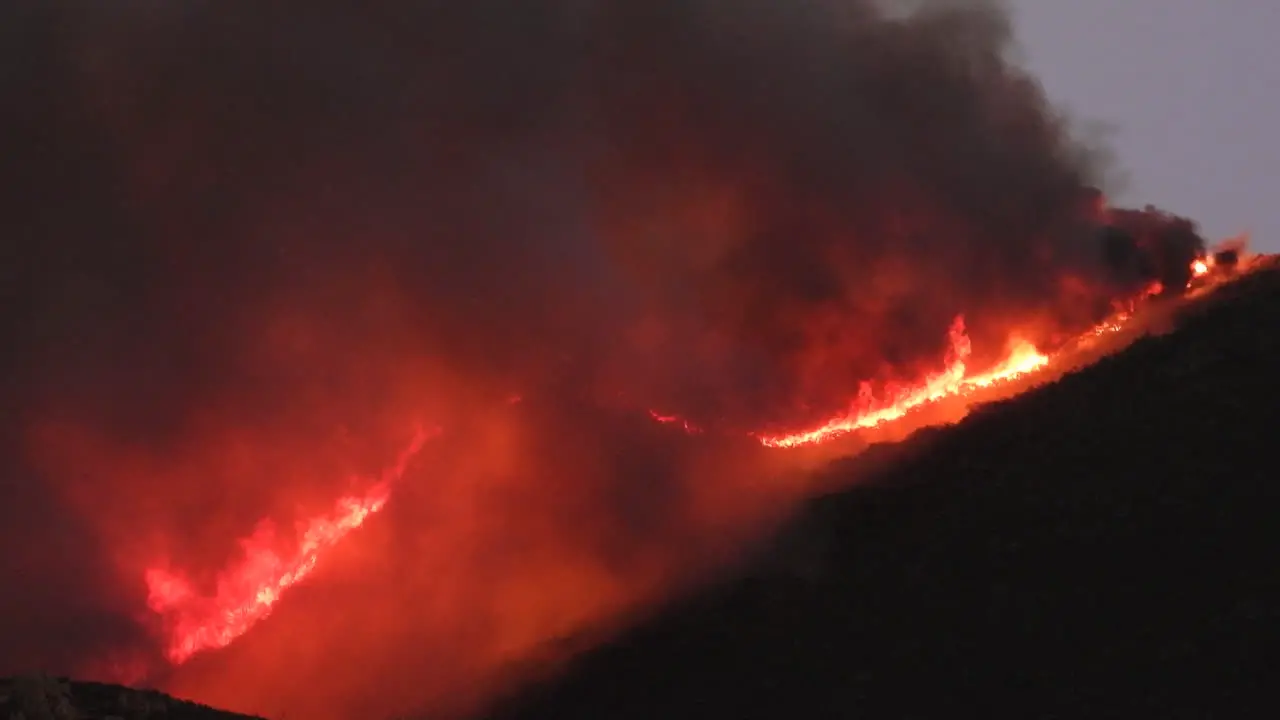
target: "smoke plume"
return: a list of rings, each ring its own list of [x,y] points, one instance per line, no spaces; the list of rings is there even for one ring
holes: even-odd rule
[[[887,8],[870,0],[602,0],[310,3],[303,12],[272,4],[10,1],[0,13],[6,149],[3,302],[6,483],[1,670],[138,671],[182,692],[236,707],[316,718],[372,716],[419,707],[459,710],[556,639],[594,630],[640,610],[678,579],[721,560],[799,488],[771,483],[781,466],[746,440],[689,440],[649,421],[650,408],[736,431],[809,422],[842,407],[864,382],[907,382],[936,366],[955,315],[964,314],[977,363],[997,360],[1011,332],[1045,340],[1088,325],[1116,292],[1116,274],[1086,210],[1097,173],[1092,151],[1073,140],[1034,80],[1009,62],[1010,20],[997,2],[924,2]],[[376,475],[420,423],[442,427],[395,492],[384,516],[344,544],[316,577],[240,643],[169,672],[163,666],[141,579],[147,566],[164,561],[212,576],[263,516],[284,523],[323,510],[357,478]]]

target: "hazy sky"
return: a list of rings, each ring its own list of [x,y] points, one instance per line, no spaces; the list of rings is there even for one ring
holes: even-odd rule
[[[1251,230],[1254,249],[1280,253],[1280,177],[1280,97],[1276,90],[1280,75],[1280,2],[1269,0],[1012,0],[1027,64],[1040,77],[1049,95],[1080,118],[1112,125],[1111,144],[1129,178],[1128,191],[1120,198],[1131,203],[1152,203],[1198,220],[1211,239]]]

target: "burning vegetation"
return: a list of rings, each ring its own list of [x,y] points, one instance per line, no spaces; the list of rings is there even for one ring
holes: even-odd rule
[[[1274,439],[1268,429],[1280,420],[1280,378],[1273,370],[1280,336],[1266,331],[1280,319],[1280,264],[1275,256],[1250,262],[1247,274],[1195,302],[1168,304],[1173,331],[1142,337],[1124,351],[1013,400],[983,407],[964,423],[930,430],[823,468],[836,491],[815,499],[762,551],[748,571],[665,610],[642,626],[580,658],[567,673],[499,704],[488,720],[570,720],[609,717],[804,717],[917,718],[1212,714],[1224,707],[1245,707],[1271,715],[1273,664],[1254,652],[1258,639],[1276,636],[1279,588],[1263,579],[1280,545],[1273,528],[1280,492],[1274,480]]]
[[[1235,246],[1211,255],[1192,222],[1156,211],[1109,208],[1096,188],[1105,167],[1070,132],[1033,79],[1008,61],[1010,24],[997,3],[926,2],[905,15],[872,2],[482,1],[423,5],[314,3],[304,17],[265,7],[18,4],[0,22],[21,32],[20,70],[0,79],[25,110],[0,121],[15,150],[10,235],[30,239],[10,269],[5,388],[21,410],[8,417],[11,471],[5,531],[25,539],[5,577],[29,577],[54,558],[75,558],[57,585],[25,580],[1,629],[0,665],[146,681],[216,704],[325,720],[422,708],[462,713],[561,638],[606,633],[730,558],[811,491],[795,474],[813,460],[788,451],[891,425],[955,420],[973,403],[1064,367],[1083,340],[1121,329],[1141,303],[1195,292],[1234,271],[1243,257]]]

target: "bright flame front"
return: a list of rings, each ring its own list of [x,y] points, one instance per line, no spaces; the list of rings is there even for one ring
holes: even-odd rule
[[[852,401],[847,413],[832,418],[817,428],[793,433],[756,436],[766,447],[787,448],[821,443],[858,430],[873,428],[904,417],[914,410],[949,397],[960,396],[1016,379],[1047,364],[1049,359],[1029,343],[1019,338],[1013,338],[1007,358],[993,369],[978,375],[968,375],[966,363],[971,354],[971,344],[965,330],[963,317],[957,317],[949,330],[950,345],[943,370],[927,377],[922,383],[913,387],[892,386],[887,388],[882,398],[875,398],[870,385],[864,383],[859,396]]]
[[[333,512],[310,519],[301,530],[293,553],[279,553],[273,524],[262,520],[255,533],[242,541],[243,559],[221,572],[213,595],[201,595],[185,574],[156,566],[146,572],[150,608],[164,619],[168,638],[167,655],[176,665],[203,651],[225,647],[270,614],[283,593],[310,575],[326,553],[388,503],[394,484],[431,434],[420,431],[394,464],[365,494],[338,499]],[[857,431],[874,428],[900,419],[917,410],[950,398],[967,397],[979,391],[1003,385],[1045,369],[1052,359],[1023,338],[1011,337],[1004,360],[985,372],[971,373],[967,364],[973,351],[962,316],[956,317],[948,331],[949,345],[940,370],[913,385],[887,385],[877,398],[870,383],[864,383],[857,397],[851,400],[847,411],[810,429],[786,433],[753,433],[753,437],[767,448],[792,448],[820,444]],[[1119,311],[1077,339],[1077,346],[1087,346],[1091,341],[1124,328],[1134,314],[1131,307]],[[650,410],[651,419],[697,435],[705,430],[683,418]],[[1198,260],[1191,267],[1196,278],[1212,271],[1212,260]],[[1158,285],[1148,289],[1144,296],[1159,294]],[[518,403],[521,396],[512,394],[507,403]]]
[[[174,663],[179,665],[201,651],[225,647],[271,613],[276,603],[287,590],[311,574],[325,553],[385,506],[391,494],[393,484],[402,476],[409,462],[422,448],[430,434],[420,429],[393,466],[364,494],[339,498],[331,514],[311,518],[300,530],[295,551],[286,554],[279,552],[275,528],[269,520],[262,520],[251,536],[242,540],[243,559],[219,573],[215,593],[210,596],[201,595],[185,574],[162,567],[149,568],[145,573],[149,608],[164,619],[168,639],[166,655]]]

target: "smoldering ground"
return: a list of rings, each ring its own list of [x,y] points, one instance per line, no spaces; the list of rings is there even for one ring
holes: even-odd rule
[[[326,506],[352,476],[376,471],[415,422],[438,423],[447,430],[407,477],[382,522],[341,548],[320,600],[285,607],[226,654],[202,658],[172,684],[233,705],[259,697],[339,708],[393,697],[369,712],[445,701],[542,642],[651,600],[690,559],[720,557],[727,539],[802,490],[773,487],[755,451],[638,429],[650,407],[736,428],[814,420],[845,404],[864,380],[909,380],[937,364],[952,317],[964,312],[978,359],[995,360],[1012,328],[1060,329],[1089,321],[1086,300],[1107,295],[1106,264],[1078,209],[1095,176],[1094,154],[1071,138],[1033,80],[1006,61],[1010,22],[998,4],[925,2],[891,12],[873,2],[694,0],[309,4],[305,12],[204,2],[14,2],[3,11],[7,201],[4,326],[11,498],[5,507],[11,611],[4,614],[6,644],[5,667],[72,664],[116,648],[155,648],[138,578],[157,555],[211,573],[261,516],[289,519]],[[514,393],[540,398],[528,411],[507,401]]]

